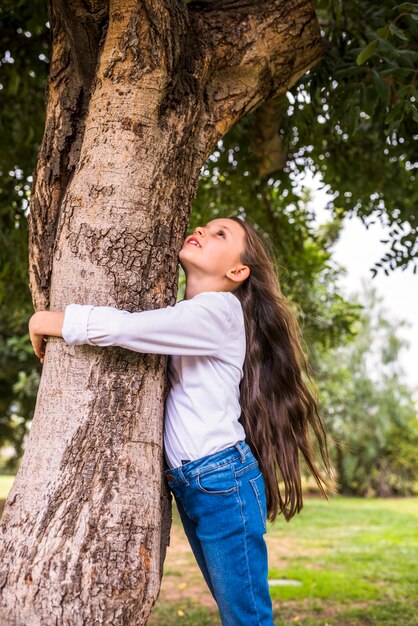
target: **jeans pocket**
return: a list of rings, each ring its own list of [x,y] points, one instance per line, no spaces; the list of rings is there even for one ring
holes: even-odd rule
[[[203,471],[197,475],[197,486],[199,490],[207,494],[220,495],[226,495],[235,492],[237,489],[237,484],[233,464],[224,464],[224,465]]]
[[[249,483],[250,482],[254,491],[260,513],[261,518],[263,526],[265,531],[267,530],[267,511],[266,494],[264,478],[260,471],[259,475],[254,478],[250,479]]]

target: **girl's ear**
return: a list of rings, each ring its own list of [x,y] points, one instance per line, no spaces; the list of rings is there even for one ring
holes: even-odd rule
[[[236,268],[227,272],[227,277],[236,282],[243,282],[250,274],[250,268],[245,265],[238,268]]]

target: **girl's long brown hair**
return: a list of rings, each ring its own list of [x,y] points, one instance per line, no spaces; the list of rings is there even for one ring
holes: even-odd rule
[[[267,516],[272,523],[281,512],[288,522],[303,506],[299,449],[303,456],[324,497],[328,499],[324,486],[335,493],[335,485],[328,450],[326,434],[318,409],[317,400],[313,392],[316,388],[312,379],[312,371],[302,346],[303,339],[294,308],[289,300],[282,293],[270,241],[264,242],[250,223],[236,216],[229,216],[245,229],[245,249],[240,261],[250,267],[250,276],[233,291],[241,303],[244,315],[247,347],[240,387],[241,415],[240,420],[246,433],[246,440],[257,459],[265,481],[267,501]],[[323,475],[316,465],[314,451],[310,437],[309,426],[313,429],[328,476]],[[279,481],[284,482],[284,497],[280,490]],[[310,386],[303,380],[303,372],[308,376]]]

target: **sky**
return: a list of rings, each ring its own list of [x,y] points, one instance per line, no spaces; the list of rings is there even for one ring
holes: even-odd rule
[[[378,222],[367,229],[357,217],[346,217],[339,241],[333,247],[335,261],[346,269],[346,275],[341,276],[339,283],[342,295],[347,297],[355,292],[361,293],[361,278],[371,281],[377,290],[377,294],[382,297],[387,317],[391,320],[407,320],[411,325],[399,329],[398,335],[408,340],[410,344],[409,348],[404,348],[400,354],[400,363],[405,372],[405,382],[415,390],[414,397],[418,404],[418,273],[414,275],[411,267],[405,270],[397,269],[387,275],[379,271],[373,279],[370,270],[388,248],[389,244],[384,244],[379,241],[388,237],[388,230]],[[324,207],[330,199],[325,190],[319,189],[320,179],[309,174],[299,183],[312,190],[312,200],[309,207],[314,210],[316,217],[316,225],[330,220],[330,213]]]

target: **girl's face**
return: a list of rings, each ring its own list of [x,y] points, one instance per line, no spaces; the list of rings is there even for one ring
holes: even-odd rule
[[[187,237],[179,254],[179,260],[186,274],[191,271],[195,274],[220,279],[228,276],[228,272],[244,267],[239,256],[244,252],[245,242],[245,231],[236,221],[226,218],[213,219],[204,226],[197,227],[192,234]]]

